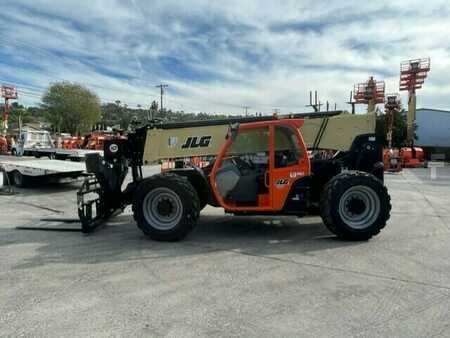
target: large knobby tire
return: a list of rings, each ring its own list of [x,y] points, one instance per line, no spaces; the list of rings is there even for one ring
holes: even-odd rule
[[[198,195],[195,189],[186,178],[175,174],[157,174],[145,180],[140,184],[135,193],[133,199],[133,211],[134,217],[140,229],[152,239],[160,241],[175,241],[183,239],[196,225],[200,212],[200,203]]]
[[[325,185],[321,200],[320,213],[324,223],[328,229],[342,239],[351,240],[367,240],[376,235],[385,227],[387,221],[390,217],[390,212],[391,208],[390,197],[382,181],[371,174],[353,171],[342,173],[334,177]]]

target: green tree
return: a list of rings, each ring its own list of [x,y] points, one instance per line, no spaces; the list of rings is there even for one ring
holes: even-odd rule
[[[136,114],[141,114],[141,115],[145,112],[140,109],[130,109],[126,104],[122,104],[120,100],[116,100],[115,103],[107,103],[102,105],[102,122],[105,126],[110,127],[118,127],[122,129],[127,129],[131,121]]]
[[[16,103],[18,102],[13,102],[10,107],[9,124],[11,126],[17,126],[19,123],[19,118],[21,118],[23,123],[33,122],[33,119],[30,113],[23,105]]]
[[[34,122],[42,122],[44,119],[44,112],[41,108],[35,107],[29,107],[27,108],[17,102],[13,102],[10,106],[9,125],[10,128],[17,128],[19,124],[19,118],[21,119],[23,124]]]
[[[406,111],[403,109],[401,112],[394,115],[394,119],[393,134],[392,143],[394,148],[398,148],[402,147],[406,145]],[[377,116],[376,125],[376,134],[378,139],[381,140],[384,146],[387,146],[386,133],[387,132],[386,127],[386,115],[382,114]]]
[[[51,123],[54,130],[60,132],[64,131],[74,134],[89,131],[93,125],[101,120],[101,109],[99,97],[92,91],[78,84],[63,81],[52,84],[47,90],[43,96],[42,101],[42,106],[46,112],[46,119]]]

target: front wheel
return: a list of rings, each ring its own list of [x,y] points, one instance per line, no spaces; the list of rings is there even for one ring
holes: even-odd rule
[[[370,174],[363,172],[346,172],[338,175],[331,179],[325,187],[322,196],[320,209],[322,219],[329,230],[341,238],[349,240],[367,240],[376,235],[383,229],[387,221],[390,217],[390,212],[391,208],[390,197],[382,181]]]
[[[162,174],[155,175],[141,182],[135,193],[133,200],[133,209],[134,217],[139,227],[143,232],[154,240],[165,241],[175,241],[183,239],[193,229],[197,222],[200,211],[200,203],[198,195],[195,189],[186,178],[175,174]]]

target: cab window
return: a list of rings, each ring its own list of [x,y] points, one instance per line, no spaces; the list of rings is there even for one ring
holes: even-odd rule
[[[244,130],[240,130],[223,157],[221,165],[216,174],[216,185],[220,194],[227,202],[231,202],[238,206],[258,206],[258,196],[264,194],[268,194],[268,188],[265,182],[265,175],[269,165],[269,128],[263,127]]]
[[[298,140],[295,131],[291,127],[285,126],[275,126],[275,133],[275,168],[281,168],[297,164],[302,157],[303,156],[301,147],[298,143]]]

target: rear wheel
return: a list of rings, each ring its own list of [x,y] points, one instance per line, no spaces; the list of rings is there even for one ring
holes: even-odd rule
[[[383,229],[390,216],[391,205],[390,198],[386,188],[381,181],[374,176],[364,172],[346,172],[336,176],[328,182],[324,189],[321,201],[321,216],[328,229],[339,237],[344,239],[353,240],[367,240],[376,235]]]
[[[142,182],[136,191],[133,202],[133,209],[134,217],[138,225],[144,233],[153,239],[161,241],[174,241],[182,239],[195,227],[200,213],[200,203],[198,195],[195,189],[186,178],[173,174],[156,175]]]

